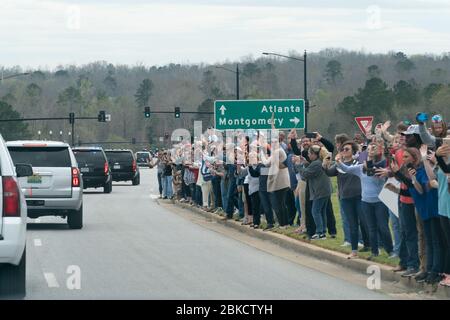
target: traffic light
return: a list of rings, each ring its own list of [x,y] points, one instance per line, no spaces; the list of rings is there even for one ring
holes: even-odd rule
[[[69,123],[72,124],[74,123],[75,119],[75,115],[72,111],[70,114],[69,112]]]
[[[101,122],[106,122],[106,115],[105,111],[99,111],[98,117],[98,121]]]
[[[175,111],[174,112],[175,118],[180,118],[180,108],[179,107],[175,107]]]
[[[150,118],[150,107],[146,107],[145,106],[144,113],[145,118]]]

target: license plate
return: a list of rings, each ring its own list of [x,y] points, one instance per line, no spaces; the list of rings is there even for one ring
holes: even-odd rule
[[[27,205],[32,206],[44,206],[45,204],[45,200],[28,200],[26,201]]]
[[[42,176],[38,175],[31,175],[33,176],[28,176],[27,178],[27,182],[30,184],[41,184],[42,182]]]
[[[80,168],[80,171],[83,173],[89,172],[91,170],[88,168]]]
[[[115,165],[114,164],[113,169],[119,169],[122,167],[119,165]]]

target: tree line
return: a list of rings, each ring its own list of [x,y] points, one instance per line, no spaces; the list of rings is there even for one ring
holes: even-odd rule
[[[236,99],[236,74],[209,65],[189,65],[171,64],[163,66],[127,65],[115,65],[102,61],[80,66],[59,66],[54,70],[24,70],[19,67],[3,69],[4,75],[27,71],[32,75],[5,80],[0,86],[0,119],[23,117],[67,117],[70,111],[79,116],[96,116],[99,110],[104,110],[113,117],[110,123],[94,123],[90,121],[80,121],[76,123],[76,141],[130,141],[133,137],[140,141],[147,141],[153,145],[162,145],[159,138],[177,128],[193,129],[193,120],[203,120],[205,128],[213,123],[213,116],[184,114],[178,120],[171,114],[152,114],[149,119],[144,118],[144,106],[150,106],[151,110],[174,111],[174,107],[180,107],[181,111],[213,111],[213,104],[215,99]],[[311,108],[309,116],[310,127],[330,136],[338,132],[358,132],[352,117],[374,115],[378,123],[387,120],[413,120],[416,112],[441,113],[446,119],[450,118],[448,103],[450,96],[450,54],[408,56],[400,51],[386,54],[373,54],[335,49],[328,49],[315,53],[308,54],[308,92]],[[235,62],[221,63],[221,67],[234,70],[237,62],[241,70],[240,85],[240,99],[287,99],[303,97],[303,64],[294,60],[266,57],[255,58],[250,56]],[[0,131],[5,139],[37,138],[40,130],[42,138],[50,138],[47,132],[63,133],[63,139],[68,140],[69,121],[40,121],[27,123],[7,122],[0,123]],[[302,58],[302,54],[293,51],[288,54]]]

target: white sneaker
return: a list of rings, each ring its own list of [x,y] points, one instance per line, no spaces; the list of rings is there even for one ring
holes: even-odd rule
[[[361,243],[358,243],[358,247],[361,248],[365,246]]]
[[[351,246],[351,243],[350,243],[346,241],[340,246],[342,247],[346,247]]]

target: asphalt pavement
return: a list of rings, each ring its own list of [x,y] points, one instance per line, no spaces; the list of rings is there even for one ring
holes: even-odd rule
[[[390,295],[367,289],[363,280],[357,283],[321,270],[320,263],[311,263],[307,266],[270,251],[257,248],[265,244],[252,244],[205,226],[166,206],[159,205],[156,200],[158,193],[156,170],[141,168],[141,185],[133,186],[129,183],[114,183],[112,194],[103,194],[102,189],[86,189],[84,196],[84,227],[80,230],[69,230],[64,219],[52,217],[42,217],[38,221],[29,219],[27,249],[27,299],[247,299],[390,299]],[[350,271],[342,270],[348,276]]]

